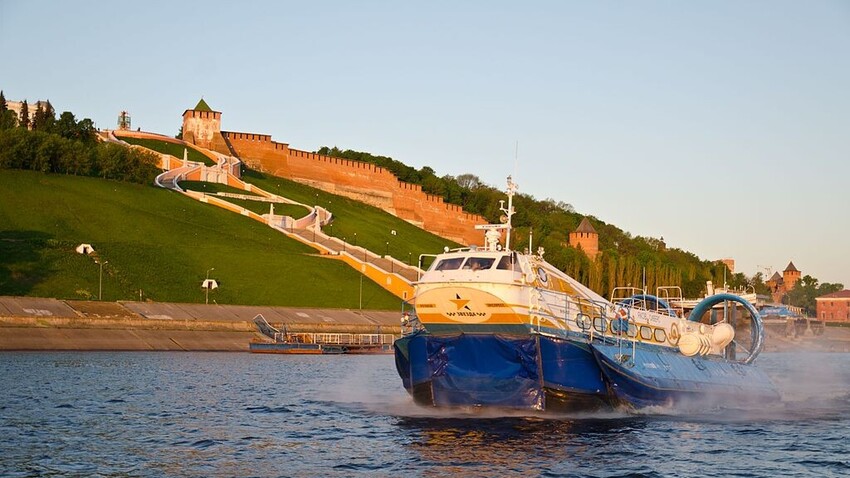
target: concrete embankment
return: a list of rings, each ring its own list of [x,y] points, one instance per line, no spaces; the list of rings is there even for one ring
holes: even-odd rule
[[[336,309],[319,309],[138,302],[97,302],[18,297],[0,297],[0,350],[131,350],[248,351],[249,341],[262,338],[252,320],[260,313],[274,326],[292,332],[362,333],[381,333],[400,334],[399,313],[392,311],[360,311]],[[850,352],[850,328],[828,326],[822,335],[802,334],[796,337],[786,336],[781,329],[769,330],[765,343],[765,352],[811,351],[820,352]]]
[[[110,303],[15,297],[0,297],[0,350],[129,350],[248,351],[249,341],[262,337],[257,331],[252,318],[261,313],[272,325],[295,332],[360,333],[400,333],[398,312],[239,306],[135,302]]]

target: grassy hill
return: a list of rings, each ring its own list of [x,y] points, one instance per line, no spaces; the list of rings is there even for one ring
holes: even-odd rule
[[[119,136],[120,139],[130,144],[138,145],[162,153],[171,155],[179,159],[183,159],[184,153],[184,149],[187,153],[187,159],[191,161],[200,162],[212,167],[216,163],[200,152],[190,147],[185,147],[178,144],[146,138],[136,138],[125,136]]]
[[[97,298],[99,267],[92,257],[77,254],[73,249],[80,243],[91,243],[103,261],[109,261],[103,270],[103,300],[138,300],[141,289],[143,299],[183,302],[203,302],[204,294],[200,286],[208,268],[216,268],[209,276],[221,281],[221,288],[210,293],[210,301],[229,304],[356,308],[360,300],[361,275],[341,262],[315,256],[311,248],[290,239],[255,221],[159,188],[97,179],[0,169],[0,295],[21,295],[78,299]],[[399,300],[370,281],[364,280],[362,284],[362,307],[373,309],[394,309],[399,307]],[[359,218],[350,218],[350,225],[360,224],[362,215],[351,204],[345,215],[354,214]],[[363,226],[360,243],[380,241],[365,238],[375,229]],[[380,219],[380,228],[395,227],[407,231],[389,219]],[[258,182],[270,181],[266,178],[256,178]]]
[[[254,170],[245,170],[242,179],[267,191],[310,205],[319,205],[328,209],[335,215],[332,225],[323,229],[326,234],[345,240],[349,243],[361,246],[382,255],[387,253],[400,261],[416,263],[420,254],[434,254],[442,251],[445,246],[458,247],[458,244],[430,233],[379,209],[345,197],[332,194],[283,178],[267,175]]]

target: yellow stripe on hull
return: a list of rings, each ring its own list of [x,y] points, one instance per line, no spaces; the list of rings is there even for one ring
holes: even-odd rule
[[[529,323],[528,307],[516,304],[520,299],[517,288],[506,288],[500,291],[514,300],[507,301],[502,297],[480,288],[452,286],[445,287],[437,287],[422,291],[417,295],[416,302],[423,305],[416,307],[417,316],[424,325],[431,324],[451,324],[514,325],[525,324]]]

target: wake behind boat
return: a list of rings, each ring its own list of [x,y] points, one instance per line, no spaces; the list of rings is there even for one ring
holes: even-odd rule
[[[747,301],[733,295],[712,296],[699,303],[686,320],[666,300],[642,292],[611,302],[545,261],[542,248],[535,253],[513,251],[510,247],[511,221],[516,184],[508,177],[507,207],[501,202],[504,224],[476,226],[485,232],[485,246],[448,250],[437,256],[415,286],[411,312],[402,319],[409,332],[394,343],[396,366],[405,388],[418,404],[439,407],[502,407],[535,410],[570,410],[606,407],[621,403],[636,407],[662,405],[711,397],[723,400],[745,397],[762,401],[779,398],[768,378],[751,364],[762,349],[764,333],[758,314]],[[737,319],[710,324],[698,322],[712,307],[725,302],[739,303],[750,315],[749,338],[736,340]],[[661,288],[666,295],[674,288]]]

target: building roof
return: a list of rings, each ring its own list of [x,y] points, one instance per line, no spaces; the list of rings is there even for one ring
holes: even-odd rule
[[[787,267],[786,266],[785,272],[800,272],[794,265],[792,261],[791,261]]]
[[[591,233],[595,234],[597,233],[586,217],[584,217],[575,231],[579,233]]]
[[[845,290],[840,291],[824,295],[816,298],[817,299],[850,299],[850,290],[845,289]]]
[[[782,282],[783,280],[782,276],[778,272],[774,272],[774,273],[769,280],[776,282]]]
[[[215,110],[212,110],[209,106],[204,100],[205,99],[201,98],[198,103],[193,110],[197,111],[201,111],[212,112]]]

